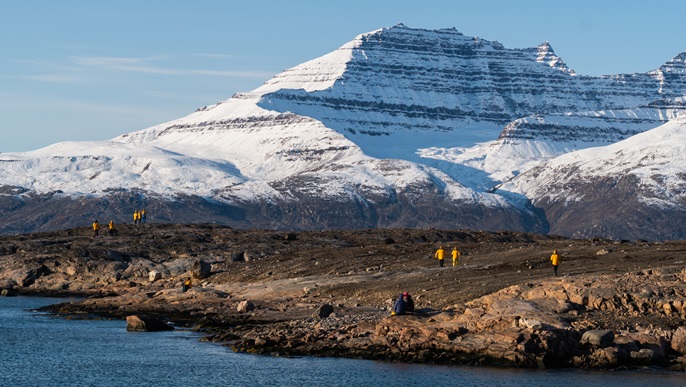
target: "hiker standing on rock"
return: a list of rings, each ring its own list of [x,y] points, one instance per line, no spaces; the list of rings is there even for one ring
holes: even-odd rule
[[[140,212],[140,223],[146,223],[146,213],[145,209],[142,209]]]
[[[459,258],[461,254],[457,248],[456,245],[451,252],[452,256],[452,259],[453,267],[457,267],[459,262]]]
[[[92,225],[94,232],[94,236],[98,236],[99,234],[99,224],[97,220],[96,219]]]
[[[554,276],[558,276],[559,256],[556,249],[555,251],[554,249],[553,253],[550,258],[553,267],[554,275]]]
[[[443,268],[444,264],[445,250],[444,250],[442,246],[441,245],[437,251],[436,251],[434,256],[439,260],[439,264],[441,268],[442,266]]]
[[[108,224],[109,231],[109,235],[112,236],[114,235],[114,224],[112,220],[110,220],[110,222]]]

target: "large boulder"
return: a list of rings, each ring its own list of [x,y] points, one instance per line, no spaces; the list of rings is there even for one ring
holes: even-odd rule
[[[155,270],[149,272],[149,282],[154,282],[161,279],[161,274],[159,271]]]
[[[255,306],[251,301],[245,300],[239,303],[237,307],[237,311],[241,313],[251,311],[255,309]]]
[[[677,352],[681,353],[682,355],[686,355],[686,326],[682,326],[677,328],[674,333],[671,340],[671,348]]]
[[[666,338],[659,334],[645,330],[647,331],[637,332],[628,333],[628,336],[632,338],[636,343],[639,349],[648,349],[652,350],[655,357],[658,358],[663,358],[667,355],[667,350],[670,346],[670,342]]]
[[[203,279],[208,278],[211,274],[211,264],[207,263],[202,260],[196,260],[193,265],[191,271],[193,278],[198,279]]]
[[[231,256],[231,261],[234,262],[242,262],[246,261],[244,251],[241,250],[241,251],[234,252]]]
[[[11,271],[7,273],[7,277],[17,283],[21,287],[27,287],[35,283],[37,279],[43,276],[51,274],[52,272],[47,266],[43,265],[34,265],[33,267],[27,268],[23,268]]]
[[[313,313],[312,317],[319,318],[323,319],[329,317],[334,311],[334,310],[333,306],[329,304],[325,304],[320,307]]]
[[[15,281],[11,279],[0,279],[0,289],[12,289],[16,287],[17,285],[16,281]]]
[[[129,255],[125,253],[118,251],[113,250],[109,250],[108,252],[107,250],[107,260],[111,261],[120,262],[131,262],[131,259]]]
[[[604,348],[608,347],[612,345],[614,341],[614,332],[610,330],[590,330],[583,333],[581,340],[581,344],[585,344],[590,345],[596,347]]]
[[[127,327],[127,331],[145,332],[166,331],[173,330],[173,327],[158,319],[150,317],[134,315],[126,316]]]
[[[17,249],[16,245],[10,244],[2,244],[4,245],[0,245],[0,256],[6,255],[10,255],[16,253]]]

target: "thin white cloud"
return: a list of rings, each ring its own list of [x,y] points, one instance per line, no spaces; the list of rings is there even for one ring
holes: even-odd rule
[[[79,82],[83,80],[78,77],[66,75],[58,74],[39,74],[26,76],[23,78],[30,80],[42,82],[53,83],[68,83]]]
[[[274,72],[262,71],[235,71],[196,69],[175,69],[156,66],[149,63],[152,61],[165,59],[161,57],[143,58],[111,57],[74,57],[73,59],[78,66],[89,67],[128,72],[139,72],[166,75],[192,75],[213,76],[260,79],[268,78],[274,75]]]
[[[239,58],[242,56],[226,54],[210,53],[195,53],[190,55],[193,55],[191,56],[210,58]]]
[[[188,70],[188,74],[199,75],[220,76],[227,77],[250,78],[264,79],[265,78],[271,77],[276,73],[264,71],[232,71],[210,70]]]
[[[24,109],[31,111],[36,109],[36,106],[41,106],[42,111],[62,111],[69,110],[82,111],[92,113],[97,113],[119,115],[129,115],[144,116],[150,113],[150,109],[148,108],[136,105],[125,105],[109,103],[104,103],[82,100],[67,99],[62,97],[38,96],[30,94],[0,93],[0,103],[3,108]]]
[[[91,67],[128,72],[138,72],[158,74],[169,75],[179,75],[179,71],[151,65],[149,62],[152,60],[161,58],[137,58],[115,57],[74,57],[73,59],[78,66]]]

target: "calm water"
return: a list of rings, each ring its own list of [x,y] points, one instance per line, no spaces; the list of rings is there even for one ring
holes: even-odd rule
[[[239,354],[219,345],[198,342],[199,334],[186,331],[178,331],[158,333],[141,333],[127,332],[125,321],[95,321],[65,320],[30,311],[29,309],[65,300],[20,297],[0,298],[0,386],[292,386],[525,386],[529,387],[576,386],[686,386],[686,375],[654,371],[644,372],[601,372],[520,370],[441,366],[392,364],[370,361],[324,358],[299,358],[291,359]]]

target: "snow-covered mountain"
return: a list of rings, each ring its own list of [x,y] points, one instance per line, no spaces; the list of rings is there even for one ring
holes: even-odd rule
[[[10,232],[61,227],[97,217],[128,221],[128,214],[142,205],[162,221],[216,221],[243,227],[297,228],[387,227],[391,226],[507,229],[574,234],[579,231],[557,226],[556,221],[540,203],[537,190],[507,188],[547,162],[577,150],[615,143],[677,119],[685,106],[686,84],[683,53],[650,73],[596,77],[578,75],[557,56],[548,42],[529,49],[507,49],[497,42],[463,35],[454,29],[420,30],[399,25],[363,34],[329,54],[284,71],[255,90],[200,109],[186,117],[102,142],[60,143],[32,152],[0,154],[0,231]],[[680,232],[645,238],[681,237]],[[617,230],[612,236],[635,237]]]
[[[659,127],[610,145],[571,152],[539,164],[499,187],[500,192],[531,197],[534,206],[543,210],[552,221],[552,232],[580,237],[587,237],[601,235],[619,239],[628,234],[638,238],[644,235],[649,239],[663,239],[672,238],[676,235],[686,235],[686,224],[682,221],[686,215],[686,118],[682,116]]]

